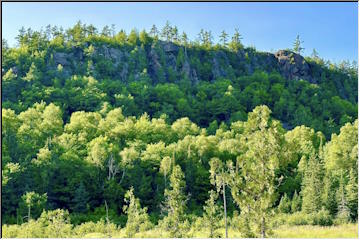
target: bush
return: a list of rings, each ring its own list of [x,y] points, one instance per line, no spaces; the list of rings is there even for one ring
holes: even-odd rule
[[[3,225],[2,228],[2,237],[5,238],[16,238],[18,237],[19,229],[20,231],[20,226],[18,225]]]
[[[301,212],[295,212],[297,213],[287,215],[287,219],[286,222],[290,225],[309,225],[311,222],[311,216],[308,214]]]
[[[118,227],[113,223],[106,224],[105,220],[103,219],[102,219],[95,223],[93,222],[87,222],[75,227],[74,230],[74,234],[78,237],[83,237],[87,238],[88,234],[90,236],[98,234],[99,235],[100,234],[108,236],[112,236],[116,234],[118,230]]]
[[[281,225],[285,225],[286,224],[290,226],[309,225],[313,225],[328,226],[332,225],[333,221],[332,217],[328,210],[323,209],[315,213],[307,214],[303,212],[298,212],[291,214],[279,214],[273,219],[272,224],[273,227],[277,227]]]
[[[323,209],[319,211],[319,212],[311,214],[312,221],[311,223],[312,225],[329,226],[333,224],[332,216],[328,210]]]

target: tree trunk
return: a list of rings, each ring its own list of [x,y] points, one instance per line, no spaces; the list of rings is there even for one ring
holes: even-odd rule
[[[29,205],[28,210],[28,222],[30,220],[31,216],[30,212],[31,214],[31,205]]]
[[[119,183],[121,186],[121,184],[123,180],[125,175],[126,169],[124,169],[121,179]]]
[[[266,237],[265,230],[265,218],[263,215],[262,219],[261,228],[261,237],[264,238]]]
[[[226,202],[225,187],[225,182],[223,182],[223,196],[224,208],[225,224],[225,238],[228,238],[228,232],[227,219],[227,215]]]

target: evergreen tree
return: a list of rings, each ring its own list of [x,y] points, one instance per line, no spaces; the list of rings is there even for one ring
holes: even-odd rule
[[[335,177],[330,174],[332,173],[328,172],[324,178],[323,191],[324,189],[322,200],[322,202],[326,209],[327,210],[331,213],[330,214],[334,216],[335,215],[337,210],[336,191],[335,180],[334,182]]]
[[[161,37],[167,41],[168,42],[172,41],[171,40],[172,32],[172,28],[169,21],[166,21],[166,23],[161,32]]]
[[[230,186],[232,191],[232,196],[242,211],[251,216],[257,228],[257,234],[264,238],[271,230],[269,223],[269,219],[272,214],[272,209],[275,199],[276,190],[282,178],[278,178],[275,174],[276,170],[284,159],[283,155],[285,147],[284,131],[281,126],[280,122],[270,119],[271,110],[265,106],[257,106],[248,116],[248,120],[245,124],[243,137],[239,141],[244,148],[241,155],[237,157],[236,167],[231,166]]]
[[[303,41],[300,40],[300,36],[298,34],[297,36],[294,43],[293,44],[293,49],[295,53],[301,54],[303,52],[304,48],[302,47]]]
[[[346,192],[346,197],[348,204],[349,205],[347,205],[350,211],[351,219],[354,221],[356,221],[358,214],[358,182],[354,172],[353,169],[351,169],[349,175],[349,179],[347,184],[345,188]]]
[[[279,211],[283,213],[290,213],[291,209],[291,202],[286,193],[282,196],[282,197],[278,206]]]
[[[226,47],[228,43],[227,42],[228,38],[228,34],[223,30],[221,33],[220,37],[219,35],[220,39],[220,43],[221,42],[223,47]]]
[[[348,203],[346,198],[345,181],[344,176],[343,178],[343,173],[341,173],[340,181],[338,190],[337,190],[336,194],[338,205],[338,210],[337,215],[336,217],[338,222],[343,223],[347,223],[350,219],[350,211],[348,207]]]
[[[292,213],[293,213],[297,212],[301,210],[301,199],[296,190],[295,191],[295,192],[292,199],[291,205],[291,209]]]
[[[184,175],[179,165],[173,167],[172,173],[170,177],[170,190],[165,189],[165,197],[166,199],[164,204],[167,215],[160,224],[165,230],[169,232],[170,237],[177,237],[177,238],[186,236],[189,229],[189,223],[186,219],[185,215],[187,198],[184,193],[185,187]]]
[[[322,167],[320,162],[318,158],[313,154],[308,161],[304,175],[302,183],[302,188],[301,192],[302,198],[302,210],[306,213],[313,213],[321,209],[321,192],[319,192],[322,188],[322,184],[321,177]]]
[[[218,196],[218,195],[215,191],[211,190],[212,191],[209,191],[210,196],[208,200],[204,203],[207,204],[203,207],[205,212],[204,211],[203,218],[203,225],[210,231],[208,237],[211,238],[218,237],[217,233],[216,235],[216,229],[217,231],[220,227],[221,223],[221,210],[219,206],[216,203]]]
[[[128,204],[123,207],[124,212],[127,214],[127,222],[125,228],[125,232],[127,237],[129,238],[133,238],[136,233],[142,232],[147,230],[151,228],[152,226],[147,213],[147,208],[141,208],[139,199],[135,198],[134,193],[133,194],[134,190],[132,186],[129,191],[127,191],[125,195],[125,203],[127,203]]]
[[[79,186],[75,191],[75,195],[73,201],[74,204],[73,209],[76,213],[77,212],[83,213],[87,211],[87,206],[89,199],[89,195],[87,191],[86,190],[85,186],[82,181]]]
[[[151,29],[149,33],[151,37],[153,37],[155,39],[159,38],[158,37],[159,32],[155,24],[153,24]]]
[[[242,38],[242,37],[238,29],[236,27],[235,32],[229,45],[229,48],[235,52],[236,52],[243,47],[241,42]]]

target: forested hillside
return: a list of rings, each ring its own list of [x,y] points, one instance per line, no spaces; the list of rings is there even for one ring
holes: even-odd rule
[[[17,47],[10,47],[2,40],[2,218],[5,237],[83,237],[95,233],[100,237],[157,237],[191,237],[202,228],[210,237],[225,236],[225,231],[238,231],[240,237],[272,236],[272,229],[282,225],[333,225],[357,221],[357,184],[358,174],[357,65],[346,62],[335,65],[320,58],[314,49],[313,57],[302,57],[300,42],[296,41],[293,48],[270,53],[259,52],[253,47],[243,47],[238,29],[233,36],[221,33],[220,42],[215,44],[210,31],[201,30],[198,39],[191,41],[175,27],[168,24],[159,32],[155,26],[149,31],[115,32],[110,26],[99,31],[92,25],[79,24],[67,30],[49,26],[42,31],[20,29]]]

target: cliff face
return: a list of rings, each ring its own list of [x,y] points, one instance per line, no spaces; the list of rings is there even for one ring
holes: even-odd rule
[[[257,52],[252,49],[241,49],[237,53],[231,52],[221,49],[209,51],[183,47],[170,42],[158,41],[150,46],[143,48],[137,47],[133,49],[110,46],[104,44],[93,47],[92,53],[86,53],[86,48],[78,47],[74,48],[69,52],[62,52],[54,51],[52,54],[53,61],[51,65],[56,67],[60,64],[64,67],[64,71],[69,75],[73,74],[76,66],[83,65],[85,68],[90,59],[92,63],[90,70],[94,68],[99,61],[104,60],[115,69],[113,76],[122,80],[126,81],[129,74],[139,75],[144,70],[130,65],[131,62],[135,62],[135,65],[139,65],[139,58],[143,57],[147,72],[154,82],[158,82],[160,77],[168,81],[169,76],[165,73],[170,69],[176,74],[189,79],[195,84],[200,80],[206,80],[213,81],[217,78],[222,77],[228,77],[234,72],[246,75],[251,74],[256,70],[260,70],[268,72],[275,71],[279,72],[283,77],[289,80],[297,80],[302,79],[316,84],[317,80],[311,73],[311,65],[300,55],[288,50],[280,50],[274,54],[270,53]],[[205,79],[199,69],[199,64],[208,66],[207,79]],[[195,58],[199,59],[199,62],[194,61]]]

